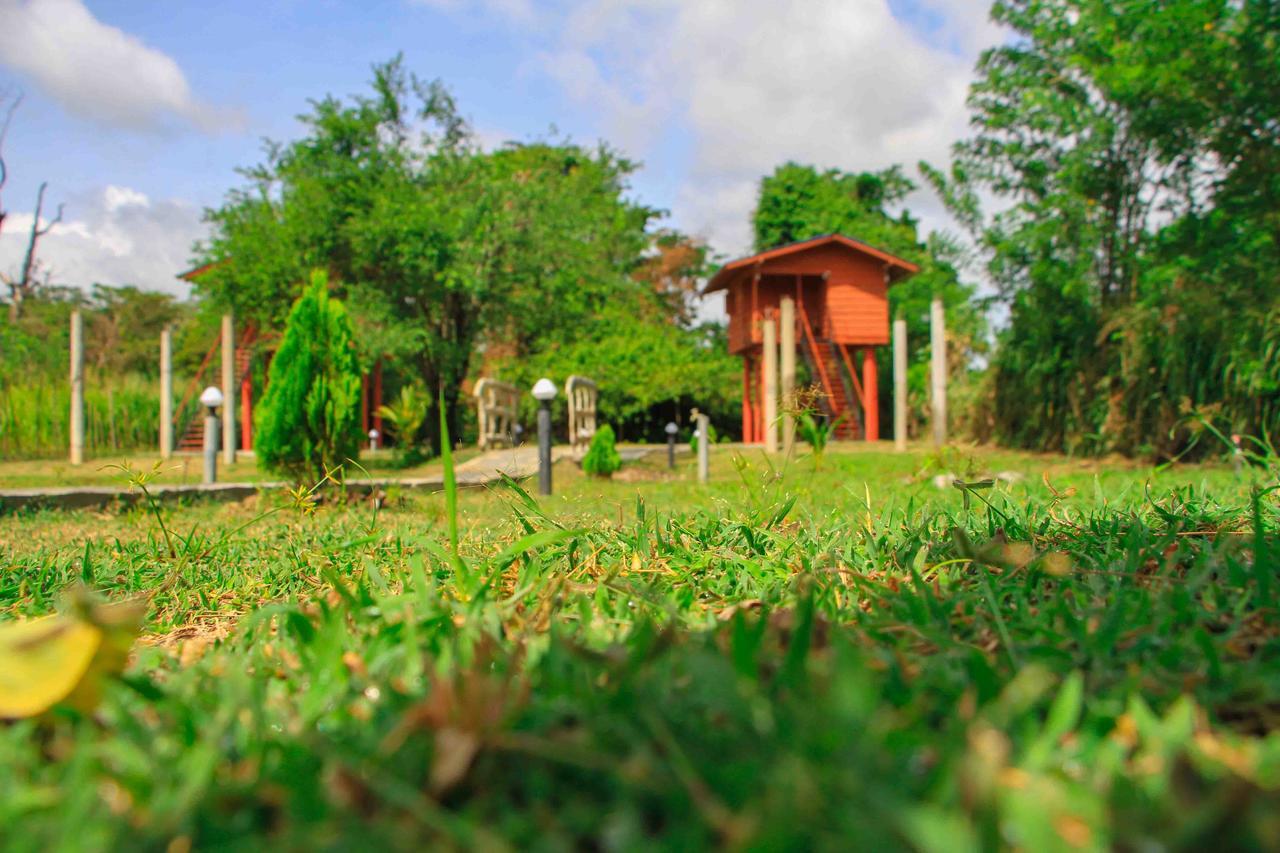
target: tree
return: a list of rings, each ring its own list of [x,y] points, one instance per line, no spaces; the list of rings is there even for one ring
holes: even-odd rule
[[[22,263],[16,275],[0,273],[0,277],[9,289],[10,296],[9,311],[11,321],[16,321],[21,314],[23,301],[29,297],[42,282],[37,254],[39,240],[46,235],[63,219],[64,206],[59,204],[56,216],[47,222],[42,220],[44,200],[48,182],[42,182],[39,187],[33,218]],[[21,97],[14,97],[11,101],[0,124],[0,192],[4,189],[8,176],[8,169],[4,157],[4,143],[14,113],[21,102]],[[0,234],[7,215],[0,197]]]
[[[256,447],[258,457],[267,468],[313,483],[358,455],[361,437],[360,412],[361,383],[350,322],[344,305],[329,295],[327,275],[317,270],[290,312],[281,345],[272,362],[265,397],[258,411]]]
[[[931,180],[985,254],[988,272],[1009,308],[1010,322],[999,340],[993,373],[997,435],[1012,444],[1039,448],[1173,455],[1189,447],[1188,412],[1210,415],[1226,432],[1273,433],[1280,427],[1280,367],[1271,355],[1280,347],[1276,272],[1280,257],[1280,45],[1280,5],[1272,0],[1182,0],[1154,5],[1138,0],[1000,0],[991,13],[1012,35],[982,56],[969,98],[975,135],[957,146],[949,173],[929,170]],[[997,198],[1000,212],[985,216],[977,200],[984,194]]]
[[[280,323],[290,301],[280,282],[296,281],[312,266],[328,270],[336,292],[350,307],[361,340],[377,342],[360,353],[366,363],[383,356],[404,375],[443,395],[451,433],[458,435],[459,395],[477,352],[500,348],[520,359],[550,341],[571,339],[628,281],[630,269],[648,242],[645,227],[655,212],[625,200],[626,179],[635,166],[603,146],[591,150],[565,143],[512,144],[487,153],[478,148],[445,87],[407,75],[399,59],[374,68],[373,93],[343,100],[327,96],[301,118],[307,133],[294,143],[269,145],[266,162],[246,172],[251,185],[232,192],[223,207],[207,212],[214,236],[198,249],[201,260],[216,264],[196,285],[202,297],[232,308],[267,329]],[[426,428],[437,447],[439,418],[429,416]]]
[[[86,317],[86,352],[90,354],[91,364],[101,373],[120,375],[132,373],[147,376],[158,376],[157,342],[164,328],[187,316],[189,307],[180,303],[170,294],[140,289],[133,285],[114,286],[95,284],[88,304],[90,308]]]

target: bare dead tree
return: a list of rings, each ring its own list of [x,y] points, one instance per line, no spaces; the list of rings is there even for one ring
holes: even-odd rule
[[[11,322],[21,315],[22,303],[36,288],[40,282],[37,255],[39,240],[63,220],[64,205],[59,204],[56,216],[47,222],[42,223],[43,205],[48,182],[42,182],[38,191],[34,215],[22,264],[17,275],[0,274],[0,280],[9,288],[10,296],[9,314]],[[8,176],[7,165],[4,159],[4,142],[14,113],[21,102],[21,96],[16,96],[6,109],[4,119],[0,126],[0,193],[2,193]],[[0,234],[7,214],[3,206],[3,199],[0,195]]]
[[[55,217],[42,225],[41,221],[44,199],[47,188],[47,182],[42,182],[38,191],[36,205],[26,250],[19,274],[15,277],[7,275],[2,277],[10,292],[10,321],[16,320],[21,314],[22,303],[36,288],[40,281],[38,274],[39,269],[36,254],[39,240],[63,220],[64,205],[59,204]]]

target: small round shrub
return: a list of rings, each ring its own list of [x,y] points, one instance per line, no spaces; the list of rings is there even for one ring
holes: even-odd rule
[[[588,451],[582,461],[582,468],[587,474],[598,477],[608,478],[622,466],[622,460],[616,449],[614,432],[609,425],[603,425],[597,430],[592,438]]]

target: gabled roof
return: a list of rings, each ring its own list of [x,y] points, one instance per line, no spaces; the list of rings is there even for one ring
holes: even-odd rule
[[[225,263],[224,259],[200,265],[184,272],[178,274],[177,278],[192,282],[200,277],[212,269]]]
[[[754,255],[733,260],[727,263],[712,277],[703,291],[703,294],[725,289],[736,274],[744,269],[830,244],[835,244],[883,262],[888,268],[891,281],[901,280],[920,271],[917,265],[861,241],[839,234],[828,234],[776,247]]]

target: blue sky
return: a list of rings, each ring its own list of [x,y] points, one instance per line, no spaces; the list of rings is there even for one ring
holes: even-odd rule
[[[3,150],[11,175],[0,199],[10,216],[0,237],[0,272],[16,266],[39,181],[49,181],[49,200],[66,202],[65,222],[46,238],[42,259],[55,280],[84,287],[96,280],[180,291],[173,278],[190,257],[190,244],[204,233],[199,214],[241,181],[233,170],[259,161],[261,138],[292,139],[308,98],[363,91],[372,65],[402,52],[409,70],[445,81],[486,144],[545,135],[552,128],[579,142],[608,141],[645,165],[634,181],[634,192],[643,202],[672,211],[670,223],[704,237],[724,256],[745,250],[755,181],[786,158],[855,170],[941,159],[964,127],[963,96],[978,52],[999,36],[986,21],[986,0],[382,0],[367,3],[221,0],[217,3],[69,0],[0,0],[0,93],[23,95]],[[934,228],[947,225],[935,200],[922,191],[909,202]]]

